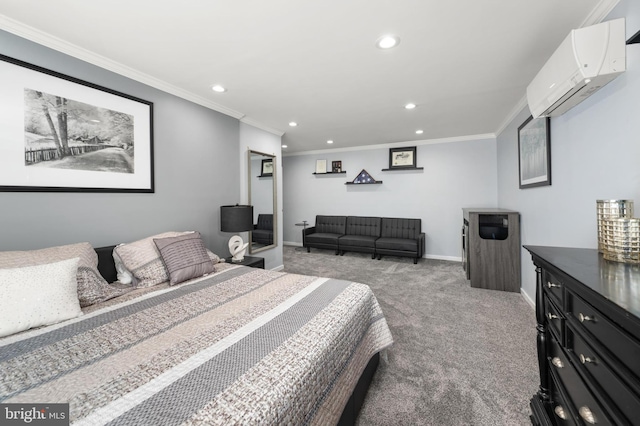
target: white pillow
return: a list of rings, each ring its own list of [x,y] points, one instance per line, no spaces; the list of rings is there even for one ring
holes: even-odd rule
[[[79,257],[48,264],[8,269],[0,269],[0,337],[43,325],[53,324],[68,319],[76,317],[82,314],[77,293],[77,284],[76,275],[78,267]]]

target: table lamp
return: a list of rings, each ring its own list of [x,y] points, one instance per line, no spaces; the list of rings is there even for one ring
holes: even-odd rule
[[[220,206],[221,232],[241,232],[253,230],[253,206],[247,205],[237,205]],[[249,243],[244,243],[243,239],[238,235],[233,235],[230,239],[228,244],[230,252],[232,256],[232,262],[242,262]]]

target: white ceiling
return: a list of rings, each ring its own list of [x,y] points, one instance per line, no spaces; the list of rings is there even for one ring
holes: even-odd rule
[[[98,1],[60,0],[0,0],[0,28],[120,73],[230,115],[277,134],[284,133],[285,153],[334,148],[493,134],[500,130],[523,104],[526,86],[571,29],[599,22],[619,0],[281,0],[120,0]],[[375,47],[375,40],[389,32],[401,37],[400,46],[386,52]],[[229,89],[220,95],[209,88],[216,82]],[[402,108],[408,101],[419,105],[413,111]],[[295,120],[299,125],[293,129],[287,124]],[[414,133],[417,129],[425,130],[421,136]]]

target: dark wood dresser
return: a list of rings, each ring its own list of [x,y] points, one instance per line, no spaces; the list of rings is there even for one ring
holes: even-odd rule
[[[532,422],[536,425],[640,425],[640,266],[607,261],[595,249],[525,246],[532,256],[537,275],[536,301],[537,345],[540,374],[540,388],[531,400]]]

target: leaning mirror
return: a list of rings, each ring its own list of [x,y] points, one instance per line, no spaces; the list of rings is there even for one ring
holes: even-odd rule
[[[251,242],[249,246],[249,252],[253,254],[277,246],[276,217],[276,157],[273,155],[250,150],[248,152],[248,184],[249,204],[253,206],[254,218],[254,225],[253,230],[249,232],[249,238]]]

